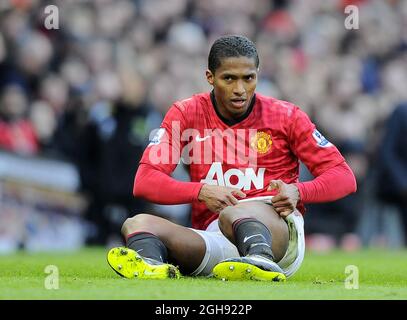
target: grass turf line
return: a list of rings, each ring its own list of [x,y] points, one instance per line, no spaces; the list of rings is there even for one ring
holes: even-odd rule
[[[337,251],[326,254],[307,253],[302,266],[298,272],[284,283],[244,281],[223,282],[215,279],[185,277],[179,280],[159,280],[123,279],[111,270],[106,261],[107,250],[103,248],[87,248],[77,252],[67,253],[31,253],[21,252],[16,254],[0,256],[0,299],[11,300],[15,299],[46,300],[50,299],[71,300],[125,299],[166,300],[208,300],[212,299],[227,300],[233,299],[252,300],[261,300],[300,299],[304,300],[371,299],[407,299],[407,250],[364,250],[353,253]],[[46,265],[54,265],[58,267],[59,275],[59,290],[47,290],[44,284],[48,275],[45,271]],[[346,289],[344,283],[349,274],[345,274],[346,265],[356,265],[359,270],[359,289]]]

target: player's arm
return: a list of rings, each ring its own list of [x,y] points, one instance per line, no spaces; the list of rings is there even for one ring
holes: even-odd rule
[[[298,188],[301,200],[305,203],[313,203],[334,201],[342,198],[356,191],[357,186],[355,177],[351,169],[345,161],[333,167],[328,169],[311,181],[295,183]]]
[[[157,204],[170,205],[190,203],[197,200],[202,184],[195,182],[187,182],[179,181],[171,177],[168,173],[160,171],[155,167],[149,164],[140,164],[136,174],[133,192],[134,197],[140,197]]]
[[[304,112],[297,108],[294,117],[295,117],[291,128],[291,142],[292,150],[297,156],[306,166],[315,178],[311,181],[296,184],[299,190],[301,200],[305,203],[312,203],[332,201],[340,199],[351,193],[355,192],[357,187],[354,174],[337,148],[322,135]]]
[[[356,182],[352,171],[345,161],[333,167],[328,169],[311,181],[287,184],[280,180],[272,180],[268,190],[278,189],[278,193],[272,200],[275,209],[281,216],[286,216],[292,212],[296,207],[299,200],[300,200],[304,203],[313,203],[334,201],[356,191]]]
[[[294,114],[292,124],[288,130],[290,143],[292,149],[294,153],[308,168],[315,178],[311,181],[301,183],[287,184],[281,181],[271,181],[269,189],[279,189],[279,193],[273,199],[273,204],[278,212],[285,217],[292,212],[300,200],[304,203],[312,203],[332,201],[345,197],[347,195],[356,191],[356,180],[353,173],[336,147],[326,140],[317,130],[306,114],[297,108]]]
[[[243,198],[247,196],[243,192],[235,188],[204,184],[195,182],[185,182],[177,181],[167,174],[148,164],[140,164],[136,176],[133,192],[134,196],[141,197],[155,203],[168,205],[190,203],[197,200],[204,202],[209,210],[213,212],[219,212],[228,206],[236,205],[238,201],[235,196]]]

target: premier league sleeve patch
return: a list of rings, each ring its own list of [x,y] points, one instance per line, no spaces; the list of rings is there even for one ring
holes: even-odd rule
[[[150,142],[148,146],[154,145],[158,145],[161,141],[161,139],[165,132],[165,128],[159,128],[158,130],[154,130],[150,135]],[[152,135],[152,139],[151,137]]]
[[[328,141],[317,129],[315,129],[312,134],[313,137],[316,141],[318,146],[325,148],[333,146],[333,144]]]

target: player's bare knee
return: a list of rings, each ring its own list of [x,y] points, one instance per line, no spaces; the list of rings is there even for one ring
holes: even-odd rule
[[[229,221],[230,219],[230,214],[231,210],[229,209],[232,207],[226,207],[219,213],[218,222],[219,220],[219,225],[223,225]]]
[[[227,236],[228,233],[229,235],[231,228],[231,224],[228,218],[227,213],[225,213],[225,208],[224,210],[220,212],[218,219],[218,224],[219,228],[223,234]]]
[[[232,226],[234,221],[238,219],[245,218],[249,218],[253,216],[244,208],[236,206],[228,206],[220,212],[218,220],[218,224],[221,231],[225,236],[229,239],[233,238],[233,233]]]
[[[218,222],[218,224],[221,231],[225,234],[226,233],[224,232],[229,233],[229,229],[231,229],[231,226],[234,220],[235,220],[234,217],[235,216],[234,211],[235,213],[234,207],[230,206],[229,206],[225,208],[219,213]]]
[[[149,231],[149,226],[151,226],[153,221],[155,217],[151,215],[147,214],[138,214],[130,218],[127,218],[123,224],[121,230],[121,232],[123,236],[127,236],[129,234],[139,231]]]

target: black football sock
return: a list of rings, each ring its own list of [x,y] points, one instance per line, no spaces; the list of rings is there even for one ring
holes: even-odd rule
[[[139,253],[143,257],[150,258],[162,262],[166,262],[168,255],[167,249],[163,243],[158,237],[153,234],[146,232],[136,232],[127,237],[126,243],[127,247]]]
[[[234,222],[232,227],[234,232],[235,244],[239,251],[242,256],[257,254],[265,257],[274,261],[274,256],[271,248],[272,242],[272,238],[271,233],[267,227],[262,223],[256,219],[252,218],[242,218],[244,219],[239,219]]]

